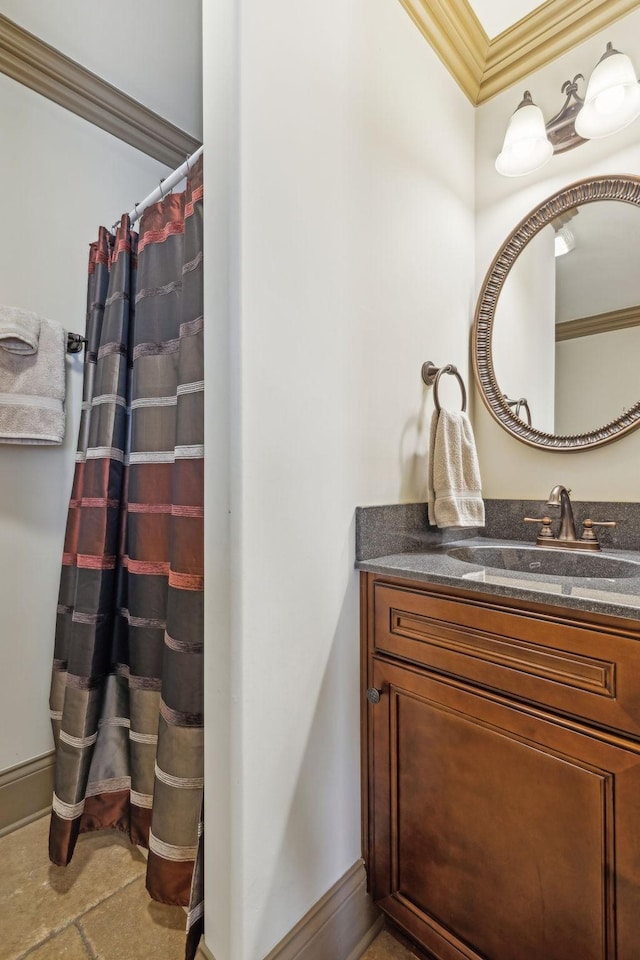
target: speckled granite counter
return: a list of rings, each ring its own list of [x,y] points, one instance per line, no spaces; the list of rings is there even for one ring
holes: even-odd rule
[[[421,505],[409,505],[410,510],[394,507],[358,508],[356,567],[361,570],[456,587],[480,593],[541,602],[563,608],[640,620],[640,551],[604,548],[598,556],[628,560],[638,564],[638,576],[588,577],[559,574],[547,575],[535,571],[540,558],[532,541],[486,536],[487,531],[446,531],[445,536],[426,525],[426,513],[420,511]],[[526,570],[511,570],[464,561],[450,555],[450,551],[462,546],[469,547],[519,548],[524,552]],[[579,552],[557,550],[560,570],[565,556],[568,568],[579,558]],[[382,531],[381,523],[387,523],[392,534],[389,540]],[[377,556],[370,555],[376,546],[383,550],[387,545],[391,548]]]

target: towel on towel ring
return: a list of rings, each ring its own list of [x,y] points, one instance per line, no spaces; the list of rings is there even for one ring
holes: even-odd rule
[[[470,420],[465,412],[454,412],[441,409],[435,411],[432,418],[430,442],[430,455],[428,467],[428,507],[429,523],[441,527],[484,527],[485,515],[481,489],[481,480],[474,435]]]

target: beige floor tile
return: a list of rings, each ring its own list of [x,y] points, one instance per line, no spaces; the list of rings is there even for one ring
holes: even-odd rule
[[[87,951],[81,936],[77,928],[72,925],[56,935],[29,954],[27,960],[90,960],[90,955]]]
[[[415,960],[416,954],[401,943],[386,930],[382,930],[360,959],[363,960]]]
[[[49,819],[45,817],[0,839],[0,913],[2,933],[0,937],[0,960],[13,960],[54,932],[60,930],[77,916],[104,900],[127,883],[144,873],[146,865],[141,853],[131,846],[123,836],[114,831],[83,835],[79,839],[72,862],[67,868],[54,867],[48,860],[47,843]]]
[[[185,943],[186,913],[182,908],[165,906],[150,900],[144,886],[145,881],[141,878],[77,921],[92,948],[97,960],[131,960],[135,958],[152,957],[156,960],[183,960]]]

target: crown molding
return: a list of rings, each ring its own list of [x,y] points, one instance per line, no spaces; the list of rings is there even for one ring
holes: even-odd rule
[[[467,0],[399,0],[474,106],[479,105],[546,65],[573,47],[599,32],[640,6],[640,0],[548,0],[493,39],[489,39]]]
[[[4,16],[0,14],[0,72],[5,74],[166,165],[175,168],[200,146],[199,141],[41,40]]]
[[[472,103],[477,106],[499,93],[640,6],[640,0],[549,0],[499,35],[490,40],[467,0],[399,0],[402,5]],[[200,145],[199,141],[5,17],[0,14],[0,71],[168,166],[177,166]]]
[[[402,5],[472,103],[477,101],[489,47],[489,39],[467,0],[399,0]]]
[[[555,340],[558,342],[576,338],[615,331],[638,326],[640,325],[640,305],[577,319],[556,324]]]
[[[639,0],[549,0],[490,41],[477,103],[482,103],[539,69],[640,6]]]

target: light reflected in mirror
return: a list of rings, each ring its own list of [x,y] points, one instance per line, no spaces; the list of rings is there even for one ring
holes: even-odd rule
[[[482,397],[493,416],[509,432],[533,446],[559,450],[575,450],[606,443],[640,425],[640,382],[637,377],[637,359],[640,354],[640,271],[637,267],[637,242],[640,237],[640,179],[627,175],[581,181],[545,200],[513,231],[497,254],[481,289],[474,326],[474,369]],[[559,242],[569,249],[563,256],[555,255]]]
[[[616,418],[640,399],[640,383],[637,376],[637,359],[640,355],[640,273],[636,246],[640,233],[640,208],[620,201],[605,201],[578,205],[544,227],[519,255],[506,280],[496,307],[493,337],[493,350],[496,379],[510,401],[516,417],[550,434],[580,434]],[[564,255],[554,255],[558,235],[568,235],[573,245]]]

